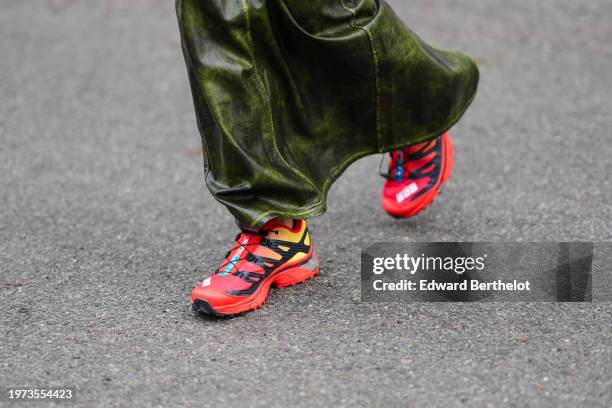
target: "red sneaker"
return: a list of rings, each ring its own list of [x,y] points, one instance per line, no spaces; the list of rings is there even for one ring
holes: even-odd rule
[[[265,303],[271,286],[279,287],[292,286],[310,279],[319,273],[319,263],[311,242],[305,220],[295,220],[291,228],[273,219],[258,233],[244,231],[236,237],[236,242],[226,255],[225,259],[215,274],[208,277],[192,291],[191,299],[192,307],[196,312],[223,317],[258,309]]]
[[[430,141],[392,152],[388,174],[384,175],[387,179],[383,189],[382,202],[383,208],[392,216],[400,218],[408,218],[416,215],[428,207],[435,199],[440,192],[442,185],[447,181],[451,174],[454,160],[454,148],[449,134],[445,133],[441,136]]]

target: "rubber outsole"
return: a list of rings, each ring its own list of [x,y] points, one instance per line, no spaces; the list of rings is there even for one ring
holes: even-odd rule
[[[192,309],[199,314],[202,314],[210,316],[221,317],[225,317],[230,315],[225,315],[218,313],[204,300],[200,299],[196,299],[192,305]]]

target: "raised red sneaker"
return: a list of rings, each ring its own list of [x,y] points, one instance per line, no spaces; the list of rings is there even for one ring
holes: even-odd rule
[[[416,215],[428,207],[435,199],[440,192],[442,186],[448,179],[452,172],[454,157],[454,148],[449,134],[445,133],[441,136],[430,141],[392,152],[388,173],[384,175],[387,179],[384,186],[382,197],[383,208],[392,216],[400,218],[408,218]]]

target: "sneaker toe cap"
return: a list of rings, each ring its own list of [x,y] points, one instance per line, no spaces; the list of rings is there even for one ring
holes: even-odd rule
[[[193,303],[197,299],[206,301],[211,307],[215,307],[224,306],[230,304],[235,303],[237,297],[229,295],[223,292],[213,288],[209,287],[203,287],[199,285],[195,288],[194,288],[191,294],[191,302]]]

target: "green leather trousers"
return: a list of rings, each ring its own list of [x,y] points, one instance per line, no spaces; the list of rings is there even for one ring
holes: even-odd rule
[[[432,139],[447,130],[459,120],[475,96],[479,75],[475,63],[462,54],[432,48],[408,29],[384,0],[176,0],[182,42],[205,158],[206,183],[213,196],[236,217],[240,224],[257,228],[273,217],[310,218],[325,212],[327,193],[332,183],[352,162],[366,155],[385,152]]]

